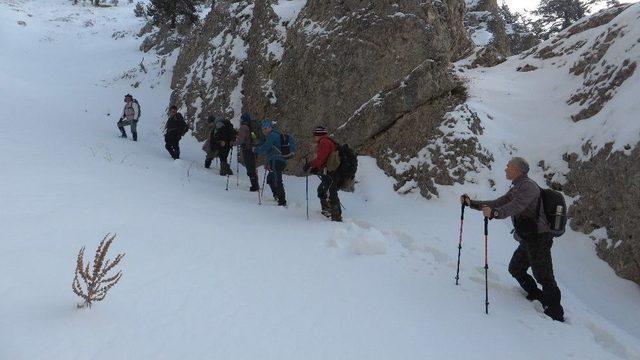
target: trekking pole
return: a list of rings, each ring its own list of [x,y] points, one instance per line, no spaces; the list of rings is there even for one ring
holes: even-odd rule
[[[456,285],[460,284],[459,283],[459,279],[460,261],[462,245],[463,233],[464,212],[465,208],[465,204],[462,204],[461,209],[460,227],[459,234],[459,241],[458,252],[457,267],[455,281],[456,279]]]
[[[261,200],[264,190],[267,174],[267,169],[265,164],[265,171],[264,173],[262,186],[258,193],[259,193],[259,205],[263,204],[262,203]]]
[[[485,268],[484,266],[485,272],[485,313],[488,314],[489,301],[488,298],[488,243],[488,224],[489,218],[485,216],[484,221],[484,225],[485,247]]]
[[[227,173],[226,190],[227,192],[229,189],[229,178],[230,176],[228,171]],[[231,147],[231,154],[230,158],[232,159],[233,149],[233,147]],[[230,165],[229,168],[230,170]]]
[[[308,171],[305,175],[305,181],[306,201],[306,219],[309,220],[309,188]],[[309,158],[305,157],[305,165],[308,164],[308,159]]]
[[[240,152],[240,148],[238,144],[237,148],[237,152],[236,161],[237,161],[236,165],[237,170],[236,171],[236,187],[239,188],[239,168]]]

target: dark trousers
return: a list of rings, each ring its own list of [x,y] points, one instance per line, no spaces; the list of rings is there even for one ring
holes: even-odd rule
[[[179,159],[180,155],[179,142],[180,138],[181,137],[173,134],[166,134],[165,137],[165,147],[173,159]]]
[[[553,243],[553,239],[551,235],[546,233],[536,235],[530,239],[522,240],[520,244],[513,255],[509,265],[509,272],[529,295],[539,295],[540,291],[537,286],[536,281],[542,286],[542,302],[545,307],[551,307],[555,309],[562,309],[560,304],[561,300],[561,293],[554,277],[551,253],[551,248]],[[532,269],[533,277],[527,273],[529,268]]]
[[[117,125],[122,134],[122,135],[126,137],[126,133],[124,127],[125,126],[130,126],[131,132],[132,132],[132,136],[134,140],[137,140],[137,126],[138,120],[121,120],[119,121],[118,121]]]
[[[249,149],[242,149],[242,155],[245,167],[246,167],[247,174],[250,180],[253,187],[258,187],[258,180],[256,168],[256,156],[252,149],[248,148]]]
[[[320,175],[321,182],[317,189],[317,195],[321,202],[324,211],[327,206],[331,213],[332,218],[340,219],[341,215],[341,207],[338,195],[338,187],[340,183],[339,177],[334,173]]]
[[[218,152],[218,157],[221,163],[228,163],[228,158],[231,147],[226,146],[224,147],[219,147]]]
[[[282,161],[275,161],[270,164],[269,169],[269,173],[266,180],[270,187],[274,197],[280,205],[286,203],[285,191],[282,178],[283,172],[286,166],[286,162]]]

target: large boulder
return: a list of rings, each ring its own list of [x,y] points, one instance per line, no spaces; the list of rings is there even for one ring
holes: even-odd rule
[[[599,256],[609,263],[619,276],[640,283],[640,217],[638,208],[640,203],[640,143],[633,148],[629,146],[624,151],[612,151],[612,143],[605,147],[587,161],[579,161],[576,154],[567,157],[570,171],[566,176],[568,181],[563,187],[566,193],[572,196],[580,196],[570,208],[571,227],[575,230],[593,234]],[[600,228],[602,233],[592,232]],[[590,151],[587,146],[584,151]]]
[[[205,119],[211,114],[237,120],[243,110],[259,118],[273,118],[280,127],[293,134],[301,145],[300,156],[311,151],[311,131],[316,124],[323,124],[359,149],[369,141],[394,127],[410,125],[397,119],[410,113],[416,118],[411,124],[427,131],[435,129],[442,123],[444,113],[464,100],[460,83],[451,72],[450,61],[459,59],[468,52],[470,45],[463,23],[465,5],[462,0],[434,1],[386,1],[365,2],[352,0],[270,0],[218,1],[198,32],[191,37],[183,47],[174,71],[172,100],[195,122],[195,135],[202,140],[208,130]],[[370,113],[370,119],[363,119],[360,113],[376,94],[387,94],[385,113]],[[362,122],[375,125],[376,131],[361,131]],[[421,147],[427,142],[423,136]]]

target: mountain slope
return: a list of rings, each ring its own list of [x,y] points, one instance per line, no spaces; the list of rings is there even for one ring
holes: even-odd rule
[[[402,196],[392,191],[393,180],[384,175],[370,158],[361,158],[357,192],[343,196],[346,220],[343,224],[330,223],[321,216],[314,192],[319,180],[309,177],[311,220],[306,221],[305,178],[286,177],[289,209],[274,207],[267,190],[265,204],[259,207],[244,175],[225,192],[226,179],[201,166],[204,155],[195,139],[183,139],[183,160],[172,162],[163,148],[162,125],[170,91],[171,65],[145,54],[146,73],[140,70],[139,38],[134,35],[142,25],[126,3],[114,8],[73,7],[66,2],[14,0],[0,4],[0,41],[7,49],[0,58],[0,105],[7,115],[0,118],[0,193],[3,224],[0,257],[0,359],[138,358],[329,359],[449,358],[453,359],[512,358],[639,358],[639,311],[637,286],[619,279],[595,254],[585,235],[571,231],[557,243],[553,253],[569,321],[563,325],[546,319],[539,305],[527,302],[505,269],[514,246],[507,221],[490,223],[490,316],[484,315],[482,220],[478,213],[467,213],[460,286],[454,285],[459,219],[458,195],[464,191],[489,197],[508,188],[505,180],[496,178],[495,192],[485,183],[492,173],[479,173],[477,183],[443,188],[438,199],[427,200],[412,194]],[[106,232],[118,232],[112,251],[127,253],[122,265],[124,276],[105,301],[88,310],[78,310],[70,287],[77,249],[87,244],[89,253]],[[119,139],[115,124],[126,92],[134,93],[143,106],[139,143]],[[141,82],[138,88],[130,88],[133,80]],[[496,167],[508,155],[496,158]]]

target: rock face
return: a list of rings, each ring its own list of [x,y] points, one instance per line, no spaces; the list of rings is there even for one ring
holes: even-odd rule
[[[601,228],[606,229],[606,236],[610,241],[596,238],[598,255],[610,264],[619,276],[640,283],[640,217],[638,208],[640,203],[640,144],[626,151],[611,151],[611,144],[587,161],[577,161],[575,155],[568,157],[570,171],[567,177],[567,182],[563,188],[566,193],[572,196],[580,195],[579,199],[571,206],[569,214],[572,218],[571,227],[575,230],[588,233]]]
[[[467,5],[468,9],[465,16],[465,25],[469,32],[471,38],[476,47],[473,61],[471,63],[471,67],[484,66],[493,66],[504,61],[508,56],[512,54],[510,43],[506,31],[504,22],[501,16],[496,0],[467,0]]]
[[[407,155],[414,155],[442,123],[445,112],[463,101],[464,93],[459,81],[451,72],[450,63],[466,54],[470,46],[463,23],[465,4],[460,0],[418,2],[414,1],[298,0],[291,1],[275,0],[247,1],[218,1],[198,32],[191,37],[183,47],[174,70],[172,102],[178,104],[195,123],[195,135],[202,140],[208,129],[205,120],[209,113],[238,120],[242,111],[250,112],[254,117],[276,119],[279,126],[294,135],[300,144],[299,157],[311,151],[311,131],[317,124],[323,124],[361,151],[377,155],[398,144],[384,133],[409,133],[418,128],[414,147],[407,150]],[[372,104],[381,104],[381,112]],[[380,97],[380,103],[371,100]],[[295,162],[289,168],[296,169]]]
[[[536,59],[548,59],[554,63],[566,65],[568,72],[576,77],[576,86],[566,102],[573,105],[571,119],[589,128],[582,136],[582,150],[565,156],[569,170],[564,176],[567,182],[553,185],[578,199],[569,207],[570,224],[573,229],[589,234],[598,229],[592,236],[596,243],[598,255],[610,264],[619,276],[640,283],[640,216],[637,211],[640,201],[640,146],[638,142],[637,115],[627,107],[634,102],[628,97],[637,92],[639,78],[636,69],[640,56],[640,29],[637,25],[640,9],[635,5],[625,4],[606,9],[575,24],[544,45],[534,49],[526,57],[532,61]]]
[[[473,68],[477,66],[488,67],[494,66],[506,60],[507,56],[516,55],[540,43],[540,39],[519,22],[517,18],[508,11],[504,12],[498,5],[497,0],[466,0],[467,10],[464,21],[466,28],[475,47],[473,54],[468,60],[467,67]]]

